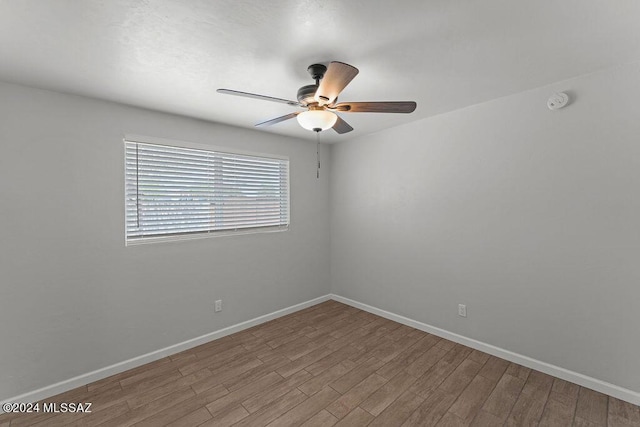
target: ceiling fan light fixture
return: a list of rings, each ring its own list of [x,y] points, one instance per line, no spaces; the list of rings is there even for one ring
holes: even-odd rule
[[[311,110],[303,112],[297,115],[297,120],[302,127],[308,130],[315,131],[319,129],[323,131],[333,127],[338,119],[337,115],[329,111],[323,110],[315,110],[311,109]]]

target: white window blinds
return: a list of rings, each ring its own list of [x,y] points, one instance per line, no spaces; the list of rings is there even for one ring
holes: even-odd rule
[[[126,203],[126,238],[128,243],[151,238],[188,235],[226,231],[245,231],[253,229],[285,229],[289,223],[289,160],[282,159],[129,141],[125,141],[126,173],[125,183]]]

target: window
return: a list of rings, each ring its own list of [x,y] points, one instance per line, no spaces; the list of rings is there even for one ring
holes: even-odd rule
[[[126,238],[127,244],[152,240],[184,238],[238,232],[284,230],[289,226],[289,161],[285,158],[220,151],[205,148],[133,141],[128,138],[125,142],[125,158]]]

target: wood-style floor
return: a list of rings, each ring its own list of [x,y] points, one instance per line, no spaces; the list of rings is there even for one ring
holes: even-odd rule
[[[163,426],[377,426],[532,426],[640,426],[640,408],[616,399],[339,303],[329,301],[241,332],[50,398],[45,402],[93,402],[91,414],[5,414],[0,417],[0,426]]]

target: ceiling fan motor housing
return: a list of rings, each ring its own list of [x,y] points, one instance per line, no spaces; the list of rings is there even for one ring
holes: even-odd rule
[[[305,105],[312,104],[318,102],[313,98],[318,88],[314,83],[313,85],[307,85],[300,88],[297,93],[297,98],[299,102]]]

